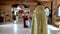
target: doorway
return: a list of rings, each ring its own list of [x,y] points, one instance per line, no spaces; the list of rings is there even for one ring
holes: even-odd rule
[[[22,17],[24,13],[23,8],[24,10],[24,6],[19,4],[13,4],[11,9],[12,13],[12,18],[14,22],[15,23],[19,23],[19,19],[22,23],[23,21]]]

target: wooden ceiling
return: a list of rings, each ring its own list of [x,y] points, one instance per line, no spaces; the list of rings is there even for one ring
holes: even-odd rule
[[[25,1],[17,0],[0,0],[0,5],[5,4],[26,4],[35,5],[39,2],[41,2],[41,4],[43,4],[47,2],[51,2],[51,0],[23,0]]]
[[[53,1],[51,0],[35,0],[40,2],[43,1]]]
[[[50,0],[18,0],[21,1],[52,1]],[[0,0],[1,1],[19,1],[17,0]]]
[[[0,3],[9,2],[13,2],[11,1],[15,2],[13,1],[25,2],[39,2],[48,1],[52,1],[50,0],[0,0]]]

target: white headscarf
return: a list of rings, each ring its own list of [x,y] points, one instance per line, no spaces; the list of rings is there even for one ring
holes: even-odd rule
[[[47,8],[46,7],[45,12],[46,16],[49,16],[49,9]]]

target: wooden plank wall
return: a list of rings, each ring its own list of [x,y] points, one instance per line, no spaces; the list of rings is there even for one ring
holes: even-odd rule
[[[54,0],[53,3],[53,12],[52,13],[53,21],[56,21],[60,20],[60,17],[58,17],[56,11],[57,13],[57,8],[59,4],[60,6],[60,0]]]
[[[13,1],[11,2],[7,1],[9,2],[4,2],[0,3],[0,8],[1,8],[7,11],[10,11],[12,5],[15,4],[26,4],[26,3],[30,5],[30,9],[31,13],[30,13],[32,16],[33,11],[35,8],[37,4],[36,2],[23,2],[25,3]],[[53,5],[52,14],[53,19],[51,20],[55,21],[60,19],[60,17],[57,17],[55,13],[56,13],[56,9],[59,4],[60,4],[60,0],[53,0],[53,4],[52,7]],[[51,8],[51,2],[41,2],[44,7],[49,7],[50,10]]]

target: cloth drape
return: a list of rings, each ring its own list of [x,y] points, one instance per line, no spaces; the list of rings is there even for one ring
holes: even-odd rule
[[[48,34],[47,27],[47,20],[44,9],[42,5],[38,5],[33,12],[32,19],[31,32],[30,34]]]

